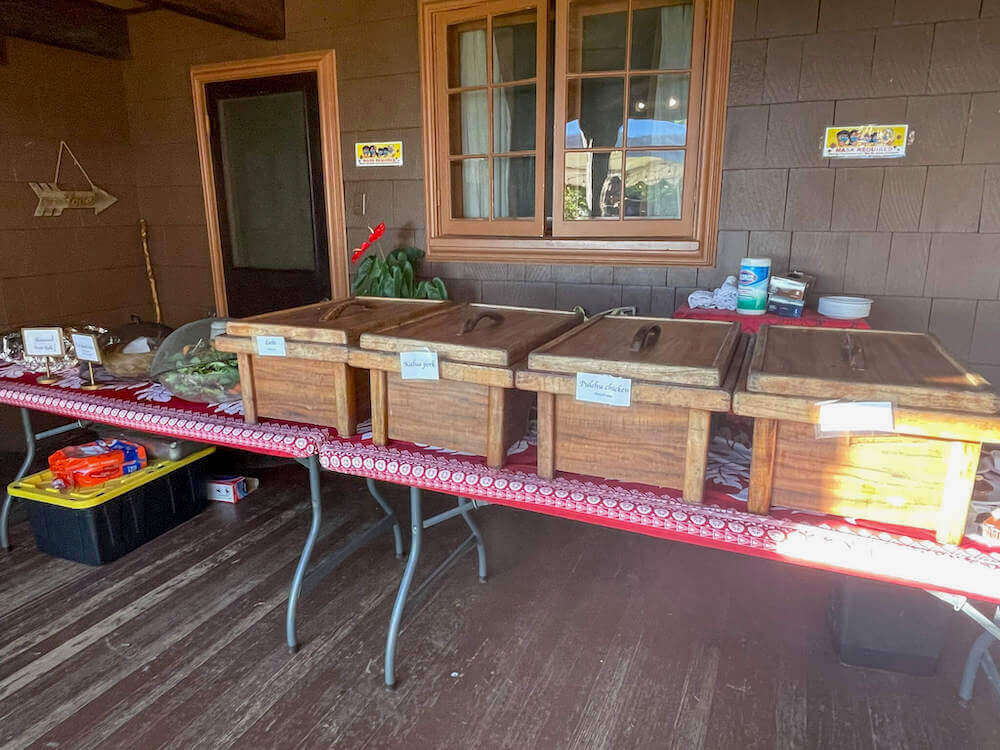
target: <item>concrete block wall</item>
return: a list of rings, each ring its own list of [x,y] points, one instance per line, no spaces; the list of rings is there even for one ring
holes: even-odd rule
[[[777,271],[793,265],[819,274],[821,291],[863,294],[875,298],[874,326],[936,332],[951,350],[1000,383],[1000,174],[1000,0],[736,0],[717,267],[704,269],[462,263],[430,263],[424,272],[444,277],[455,298],[500,303],[595,309],[634,303],[642,313],[667,314],[693,289],[717,286],[744,255],[770,256]],[[387,221],[389,245],[425,243],[416,0],[329,3],[321,0],[287,0],[288,39],[271,43],[166,12],[145,13],[129,20],[135,59],[124,64],[130,138],[135,152],[138,211],[154,226],[154,251],[169,317],[174,323],[206,314],[212,303],[187,70],[191,64],[325,48],[337,49],[348,237],[351,248],[365,238],[368,224]],[[821,137],[826,125],[908,122],[915,136],[905,159],[836,161],[821,159]],[[355,169],[352,143],[367,138],[403,139],[406,164],[400,168]]]

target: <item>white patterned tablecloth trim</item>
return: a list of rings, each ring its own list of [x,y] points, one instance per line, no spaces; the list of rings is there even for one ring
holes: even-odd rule
[[[963,594],[1000,603],[1000,552],[986,552],[907,537],[803,515],[794,519],[758,515],[710,505],[691,505],[681,501],[679,493],[656,493],[564,478],[548,480],[513,469],[492,469],[469,461],[389,447],[331,439],[321,449],[320,462],[330,470],[504,504],[652,535],[751,554],[761,557],[915,586]]]
[[[168,436],[205,442],[274,455],[298,458],[316,454],[328,436],[317,427],[277,424],[247,425],[242,418],[193,412],[153,402],[140,404],[100,395],[99,391],[92,394],[78,392],[54,393],[49,389],[21,384],[8,383],[0,386],[0,403],[58,414],[64,416],[142,430]]]

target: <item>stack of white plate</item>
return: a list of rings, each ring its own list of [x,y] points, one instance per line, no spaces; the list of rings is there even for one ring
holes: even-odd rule
[[[867,298],[844,296],[824,296],[819,299],[817,310],[820,314],[828,317],[840,319],[857,319],[867,317],[870,313],[873,301]]]

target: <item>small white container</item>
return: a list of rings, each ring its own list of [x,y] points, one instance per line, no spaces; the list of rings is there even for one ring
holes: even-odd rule
[[[738,290],[737,313],[745,315],[762,315],[766,312],[771,264],[771,259],[766,257],[758,258],[742,258],[738,283]]]
[[[821,315],[838,319],[858,319],[867,317],[870,313],[873,301],[867,298],[844,296],[824,296],[819,299],[817,310]]]

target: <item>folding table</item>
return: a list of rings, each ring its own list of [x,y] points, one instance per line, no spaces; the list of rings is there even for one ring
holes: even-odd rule
[[[536,450],[530,435],[510,447],[504,469],[487,468],[484,458],[396,441],[382,447],[372,444],[370,431],[345,439],[329,428],[265,420],[255,426],[244,424],[237,405],[200,405],[180,400],[153,383],[113,383],[96,392],[79,391],[80,378],[73,372],[54,385],[37,386],[36,377],[12,365],[0,367],[0,403],[21,408],[28,450],[32,452],[35,438],[28,411],[53,413],[84,422],[97,422],[294,459],[309,469],[312,510],[312,524],[290,588],[285,632],[289,648],[295,651],[295,609],[321,520],[319,468],[365,478],[370,492],[386,513],[384,518],[333,553],[323,572],[329,572],[356,548],[392,527],[398,556],[402,553],[402,536],[396,518],[375,487],[375,479],[409,487],[412,544],[390,620],[386,646],[385,681],[395,685],[395,656],[401,618],[419,562],[424,530],[458,516],[468,524],[471,534],[439,569],[445,568],[473,546],[477,547],[479,576],[487,577],[485,543],[472,513],[484,505],[497,504],[667,539],[924,589],[976,621],[985,630],[971,650],[959,694],[967,701],[980,668],[1000,695],[1000,676],[987,648],[1000,638],[1000,607],[993,622],[969,602],[969,598],[1000,605],[1000,551],[984,549],[966,538],[959,546],[935,543],[931,532],[774,508],[768,517],[745,513],[751,449],[717,438],[709,445],[704,504],[685,504],[679,491],[576,475],[542,479],[535,474]],[[456,507],[426,519],[421,501],[424,489],[456,496]]]

